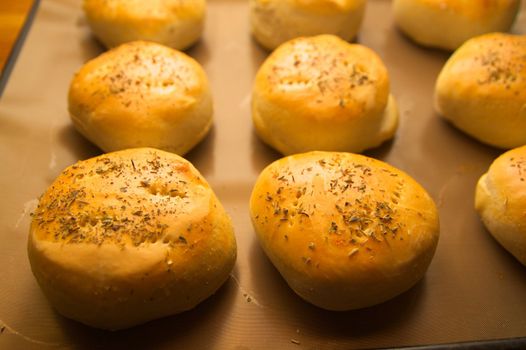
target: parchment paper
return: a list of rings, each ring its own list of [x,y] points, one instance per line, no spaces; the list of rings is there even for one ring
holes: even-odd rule
[[[365,21],[357,41],[377,51],[389,69],[393,93],[399,101],[401,124],[394,140],[366,154],[386,161],[408,172],[428,190],[439,206],[441,223],[441,236],[436,255],[424,280],[408,292],[384,304],[358,311],[338,313],[321,310],[304,302],[291,291],[258,246],[248,215],[248,201],[251,189],[259,172],[279,155],[260,142],[253,131],[249,107],[252,82],[257,69],[267,55],[249,36],[247,0],[209,0],[205,34],[202,40],[187,52],[204,66],[212,85],[215,104],[215,125],[210,135],[187,156],[209,181],[234,221],[238,246],[238,260],[231,277],[218,293],[191,311],[116,333],[94,330],[56,314],[45,299],[30,271],[26,251],[30,215],[39,196],[62,170],[75,162],[102,153],[73,129],[67,113],[66,97],[70,79],[83,63],[104,50],[90,34],[82,14],[80,0],[43,0],[0,103],[0,272],[0,349],[60,348],[259,349],[337,349],[405,346],[526,336],[526,269],[495,242],[483,227],[473,209],[474,186],[478,178],[501,151],[485,146],[457,131],[432,111],[432,96],[435,79],[449,54],[418,47],[398,32],[392,22],[389,0],[369,0]],[[515,32],[524,32],[526,15],[523,9],[515,28]]]

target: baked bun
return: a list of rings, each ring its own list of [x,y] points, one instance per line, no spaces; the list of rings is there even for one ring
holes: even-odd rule
[[[359,152],[377,146],[394,136],[398,123],[398,112],[394,98],[390,96],[388,72],[382,61],[372,50],[360,45],[348,43],[333,35],[321,35],[313,37],[294,39],[282,45],[271,54],[258,71],[253,89],[252,104],[252,115],[256,131],[262,140],[285,155],[315,150]]]
[[[439,224],[436,207],[433,201],[419,184],[405,173],[383,162],[357,154],[328,152],[311,152],[286,157],[276,161],[263,170],[254,187],[250,202],[250,213],[255,230],[262,248],[292,289],[305,300],[321,308],[340,311],[362,308],[381,303],[409,289],[423,277],[433,257],[439,236]]]
[[[63,171],[42,196],[31,223],[28,250],[32,270],[45,295],[60,314],[93,327],[112,330],[125,328],[190,309],[213,294],[228,278],[236,260],[236,244],[230,219],[205,180],[189,162],[174,154],[153,149],[142,148],[116,152],[79,162]]]
[[[207,77],[198,62],[183,53],[155,43],[139,41],[122,45],[99,56],[85,64],[72,80],[69,92],[69,112],[74,125],[79,132],[106,152],[138,147],[154,147],[182,155],[187,152],[206,136],[212,124],[213,105]]]
[[[402,0],[393,0],[393,8],[395,21],[397,25],[404,33],[418,44],[453,51],[469,39],[482,34],[494,32],[505,32],[510,29],[519,10],[520,0],[514,0]]]
[[[180,50],[186,49],[199,39],[203,31],[206,8],[206,0],[85,0],[84,1],[84,10],[89,25],[93,33],[106,47],[110,48],[130,41],[141,40],[153,41]]]
[[[437,80],[435,91],[435,104],[437,112],[450,121],[457,127],[468,134],[485,143],[505,149],[512,148],[526,144],[526,60],[526,36],[517,36],[505,34],[495,33],[471,39],[455,52],[443,68]]]
[[[262,46],[270,50],[291,39],[303,36],[309,36],[321,34],[332,34],[340,36],[343,40],[351,40],[356,36],[360,28],[366,7],[366,0],[250,0],[250,17],[253,36]]]
[[[526,265],[526,226],[524,220],[526,209],[526,145],[504,153],[493,162],[487,173],[480,178],[476,187],[475,207],[487,229],[498,242],[524,265]]]

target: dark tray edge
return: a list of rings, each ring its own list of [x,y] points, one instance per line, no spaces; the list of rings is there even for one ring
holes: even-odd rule
[[[398,350],[467,350],[475,349],[492,350],[519,350],[526,349],[526,337],[519,337],[515,338],[510,338],[490,340],[472,341],[453,343],[422,345],[417,346],[377,348],[377,350],[385,350],[389,349]],[[41,0],[33,0],[33,2],[22,27],[10,53],[6,61],[3,71],[0,72],[0,100],[7,84],[11,73],[16,63],[16,61],[31,27],[40,4]]]
[[[0,99],[2,96],[5,88],[8,82],[10,74],[14,67],[20,51],[21,49],[33,22],[36,13],[40,3],[40,0],[33,0],[33,2],[25,20],[25,21],[11,50],[6,61],[3,71],[0,72]]]

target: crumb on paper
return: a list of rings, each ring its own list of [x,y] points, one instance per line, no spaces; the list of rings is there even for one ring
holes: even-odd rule
[[[21,338],[27,342],[35,344],[47,346],[64,347],[64,344],[60,343],[51,342],[43,341],[29,337],[22,333],[14,329],[0,319],[0,335],[4,334],[11,334],[17,336]]]
[[[296,339],[292,338],[291,339],[291,343],[298,345],[300,345],[300,341]]]
[[[24,203],[22,211],[15,224],[14,223],[14,228],[17,229],[20,225],[26,216],[34,211],[38,205],[39,200],[35,198]]]
[[[242,287],[239,281],[235,275],[231,274],[230,275],[231,277],[240,290],[241,290],[243,297],[247,303],[250,303],[258,307],[263,308],[263,307],[253,295],[248,291],[244,288]]]
[[[250,303],[252,300],[251,296],[247,293],[243,293],[243,297],[245,298],[248,303]]]
[[[49,169],[50,170],[54,170],[57,165],[57,157],[55,152],[52,152],[50,156],[50,160],[48,165]]]

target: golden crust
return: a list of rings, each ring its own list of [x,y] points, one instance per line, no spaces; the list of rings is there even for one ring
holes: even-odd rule
[[[83,8],[90,26],[95,35],[108,47],[113,47],[130,41],[139,40],[153,41],[181,50],[187,48],[198,40],[202,33],[206,8],[206,0],[150,0],[146,1],[138,0],[84,0]]]
[[[255,230],[263,249],[294,291],[306,300],[320,307],[332,310],[349,310],[377,304],[393,297],[408,289],[422,278],[434,254],[439,234],[437,210],[432,200],[421,186],[406,174],[387,164],[367,157],[347,153],[312,152],[285,157],[271,164],[262,172],[255,185],[250,202],[250,213]]]
[[[524,58],[526,54],[526,37],[499,33],[485,35],[469,40],[456,51],[443,68],[437,80],[435,91],[435,102],[436,108],[439,113],[465,132],[485,143],[502,148],[512,148],[526,144],[526,64]]]
[[[366,2],[362,0],[283,0],[260,0],[259,2],[263,3],[280,2],[285,2],[289,4],[289,6],[293,6],[299,9],[313,12],[326,14],[333,13],[339,13],[342,11],[350,11],[355,10],[360,7]]]
[[[322,119],[346,119],[359,118],[368,113],[379,113],[386,108],[389,91],[389,80],[387,70],[378,55],[371,50],[361,45],[349,44],[334,36],[324,35],[310,38],[301,38],[290,41],[273,52],[263,64],[257,74],[254,89],[263,97],[280,108],[303,115],[307,118]]]
[[[212,123],[212,99],[206,75],[198,62],[183,53],[155,43],[138,41],[124,44],[97,57],[86,63],[74,77],[70,86],[68,99],[70,116],[77,130],[106,152],[135,147],[153,147],[173,152],[181,155],[186,153],[206,135]]]
[[[449,50],[455,50],[465,41],[476,36],[492,32],[504,32],[509,30],[519,9],[520,1],[516,0],[432,0],[393,0],[393,9],[396,23],[402,31],[419,44]]]
[[[514,0],[482,0],[484,1],[475,0],[403,0],[409,2],[420,3],[439,13],[442,12],[453,12],[463,16],[477,20],[482,20],[500,13],[507,11],[518,2]]]
[[[267,49],[272,50],[283,43],[296,37],[324,34],[335,34],[345,40],[350,40],[356,36],[361,25],[365,10],[366,0],[250,0],[250,16],[252,32],[257,41]]]
[[[236,259],[236,245],[231,222],[209,185],[189,162],[174,154],[152,149],[143,148],[116,152],[79,162],[63,171],[41,198],[31,224],[28,249],[32,269],[45,294],[56,309],[65,316],[95,327],[107,329],[121,329],[164,316],[181,312],[193,307],[216,291],[228,277]]]
[[[480,178],[476,188],[475,207],[487,229],[498,242],[524,265],[526,265],[526,173],[526,145],[507,152],[497,158],[490,167],[487,173]]]
[[[379,57],[371,50],[361,45],[349,44],[333,35],[323,35],[314,37],[294,39],[282,45],[271,54],[258,71],[253,89],[252,110],[256,130],[264,140],[284,154],[298,153],[311,150],[350,151],[358,152],[377,145],[393,136],[397,125],[397,115],[396,108],[385,116],[389,98],[389,80],[387,70]],[[386,131],[383,127],[386,119],[393,119]]]

